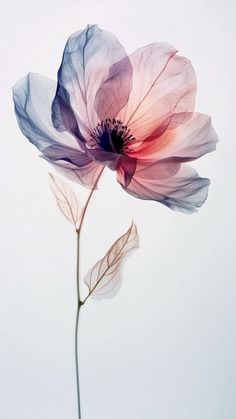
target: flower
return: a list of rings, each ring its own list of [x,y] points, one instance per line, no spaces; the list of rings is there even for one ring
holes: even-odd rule
[[[192,213],[203,204],[207,196],[209,180],[198,176],[197,172],[185,163],[214,150],[216,146],[217,138],[209,116],[194,112],[196,88],[196,77],[190,61],[178,55],[174,47],[165,42],[151,44],[137,50],[129,56],[114,35],[101,29],[96,25],[88,25],[87,28],[72,35],[67,41],[58,73],[57,83],[46,77],[31,73],[16,83],[13,89],[13,95],[18,123],[22,132],[41,152],[44,158],[58,167],[66,176],[88,187],[92,188],[104,165],[116,171],[118,181],[127,192],[138,198],[157,201],[175,210]]]

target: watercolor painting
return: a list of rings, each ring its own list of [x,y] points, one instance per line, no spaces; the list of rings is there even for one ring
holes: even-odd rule
[[[214,73],[210,71],[218,59],[209,48],[210,40],[202,44],[207,32],[206,20],[221,43],[226,41],[218,33],[214,17],[202,17],[202,5],[192,7],[183,0],[179,9],[169,0],[179,17],[186,6],[189,19],[169,29],[163,24],[168,10],[161,5],[163,21],[159,26],[152,25],[153,16],[140,3],[136,5],[149,17],[140,30],[141,10],[136,21],[115,19],[121,12],[117,7],[111,24],[106,13],[112,5],[81,6],[72,0],[69,11],[62,0],[54,17],[52,5],[46,5],[37,16],[31,7],[24,10],[18,4],[18,10],[29,22],[19,36],[25,41],[16,46],[14,71],[6,75],[5,92],[11,111],[6,123],[13,126],[10,145],[17,168],[17,179],[3,177],[18,203],[7,208],[6,219],[13,222],[4,224],[3,237],[7,234],[3,267],[3,313],[11,313],[3,327],[3,389],[2,418],[103,418],[196,419],[200,417],[233,419],[236,407],[232,390],[235,376],[229,362],[236,341],[230,330],[232,323],[234,277],[232,241],[233,231],[229,216],[225,222],[220,217],[227,200],[218,195],[229,193],[232,165],[228,165],[225,174],[219,169],[229,144],[221,146],[230,130],[222,116],[233,64],[229,65],[227,83],[220,70],[224,66],[222,57]],[[214,12],[226,27],[228,12],[220,2]],[[204,29],[199,39],[193,11],[199,14]],[[13,404],[8,404],[11,392],[19,394]],[[129,2],[126,9],[131,13],[136,2]],[[39,26],[44,35],[41,39],[38,34]],[[152,11],[160,11],[156,2]],[[12,203],[12,194],[4,201]],[[230,269],[227,278],[221,272]],[[228,34],[228,48],[233,47]],[[191,26],[193,33],[187,36]]]

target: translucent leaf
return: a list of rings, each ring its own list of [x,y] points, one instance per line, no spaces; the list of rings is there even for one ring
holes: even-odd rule
[[[58,177],[49,173],[49,184],[52,191],[56,199],[57,204],[59,208],[65,217],[77,228],[80,219],[82,214],[82,208],[79,202],[77,197],[70,187]]]
[[[125,259],[128,253],[138,247],[139,243],[139,239],[136,226],[133,222],[131,226],[125,234],[118,238],[108,251],[104,257],[96,263],[94,267],[89,271],[84,280],[89,290],[89,293],[85,300],[90,296],[96,299],[110,298],[117,294],[121,286],[122,279],[121,276],[121,266]]]

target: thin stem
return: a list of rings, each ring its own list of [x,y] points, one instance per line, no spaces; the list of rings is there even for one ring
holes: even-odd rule
[[[99,180],[105,168],[105,166],[104,165],[99,173],[97,178],[94,184],[92,189],[91,190],[87,200],[84,208],[82,214],[80,224],[77,230],[77,232],[80,232],[83,224],[84,219],[88,206],[88,205],[95,190],[97,186]]]
[[[78,414],[78,419],[81,419],[81,415],[80,396],[79,373],[78,356],[78,336],[79,316],[81,304],[80,299],[79,278],[79,250],[80,234],[81,233],[77,232],[77,270],[76,274],[77,290],[77,312],[76,316],[75,337],[75,352],[76,368],[76,372],[77,392]]]
[[[84,208],[81,218],[80,225],[76,231],[77,235],[77,256],[76,273],[77,295],[77,312],[76,316],[75,335],[75,350],[76,372],[77,393],[78,415],[78,419],[81,419],[81,411],[80,394],[79,375],[79,371],[78,348],[78,339],[79,319],[80,309],[83,304],[80,298],[80,235],[82,226],[87,209],[93,193],[97,186],[99,180],[103,172],[104,168],[103,166],[100,171],[92,189],[91,190]]]

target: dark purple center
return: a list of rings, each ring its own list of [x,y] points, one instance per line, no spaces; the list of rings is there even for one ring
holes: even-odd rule
[[[94,149],[101,148],[105,151],[112,152],[120,154],[126,154],[130,150],[130,146],[134,140],[134,138],[130,132],[130,129],[119,120],[112,119],[106,119],[99,123],[96,127],[93,132],[91,136],[90,146]]]

